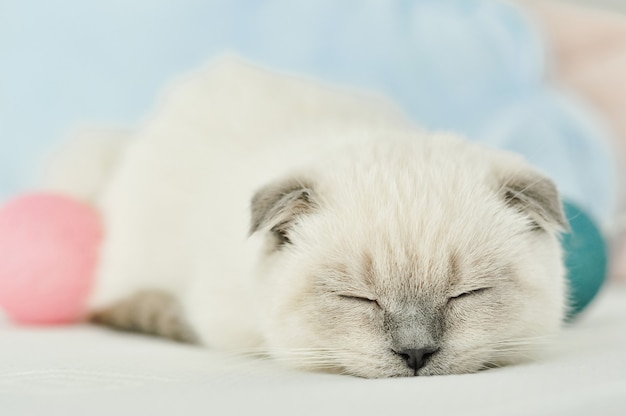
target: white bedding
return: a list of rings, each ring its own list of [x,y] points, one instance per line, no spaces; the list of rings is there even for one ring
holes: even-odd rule
[[[207,350],[140,336],[116,333],[103,329],[85,326],[39,329],[15,327],[0,321],[0,415],[64,415],[116,415],[282,415],[439,415],[626,415],[626,287],[611,287],[584,317],[569,328],[553,353],[539,362],[469,375],[375,380],[368,380],[345,376],[305,373],[285,370],[266,360],[246,359],[220,354]]]

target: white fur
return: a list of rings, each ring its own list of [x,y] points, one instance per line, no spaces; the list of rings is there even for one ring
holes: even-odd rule
[[[486,298],[484,313],[462,319],[480,328],[456,328],[452,322],[443,346],[468,355],[463,359],[434,361],[430,374],[475,371],[486,359],[470,359],[490,341],[548,335],[557,331],[564,311],[564,280],[560,249],[554,224],[544,224],[548,231],[542,235],[527,233],[527,216],[505,208],[496,191],[508,177],[532,170],[518,157],[482,148],[446,134],[426,135],[413,128],[393,106],[380,100],[331,89],[309,81],[273,74],[229,58],[179,82],[166,95],[155,114],[128,141],[112,169],[101,170],[102,180],[91,180],[94,190],[78,184],[73,193],[99,202],[106,221],[107,238],[103,248],[98,284],[91,303],[96,309],[144,288],[163,288],[179,297],[191,326],[204,344],[219,348],[245,348],[264,346],[280,359],[284,351],[316,347],[343,351],[342,359],[335,357],[336,367],[361,376],[409,375],[396,357],[390,356],[385,337],[358,320],[374,312],[362,310],[351,323],[337,318],[346,329],[357,325],[349,340],[315,328],[334,317],[323,315],[326,307],[347,318],[361,309],[318,296],[315,287],[319,279],[339,292],[363,292],[368,290],[358,276],[373,272],[378,293],[367,295],[386,297],[389,309],[410,310],[400,292],[419,301],[425,292],[435,309],[456,290],[473,290],[478,285],[503,286],[497,298]],[[266,228],[248,238],[250,200],[257,189],[286,175],[312,179],[318,210],[300,219],[294,232],[295,243],[280,253],[266,254]],[[498,299],[509,302],[517,315],[514,326],[500,321],[511,317],[496,316]],[[452,284],[445,275],[451,255],[455,255],[464,282]],[[61,162],[55,178],[76,177],[73,166]],[[72,191],[72,180],[55,179],[55,188]],[[336,272],[352,276],[352,284],[334,282]],[[515,275],[510,285],[498,283],[504,270]],[[370,257],[369,270],[362,270],[365,252]],[[400,279],[401,272],[411,276],[411,283]],[[460,309],[454,313],[462,317],[467,313]]]

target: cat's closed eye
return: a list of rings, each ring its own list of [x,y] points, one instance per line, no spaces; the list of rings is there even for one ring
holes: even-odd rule
[[[449,303],[462,299],[477,295],[482,294],[491,289],[493,288],[489,287],[482,287],[484,288],[480,288],[460,293],[460,294],[448,298],[448,303]]]
[[[377,300],[368,297],[352,295],[339,294],[341,295],[337,295],[342,299],[355,302],[367,303],[375,306],[379,308],[381,307],[381,306]]]

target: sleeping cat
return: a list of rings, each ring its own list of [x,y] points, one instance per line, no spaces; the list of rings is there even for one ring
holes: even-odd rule
[[[297,368],[350,374],[368,378],[466,373],[522,361],[540,351],[546,339],[558,332],[566,308],[564,271],[558,233],[568,227],[555,185],[517,156],[479,146],[449,134],[425,133],[412,126],[396,108],[380,99],[325,87],[308,80],[277,74],[228,58],[174,84],[155,113],[135,132],[103,132],[80,135],[61,152],[48,171],[46,188],[67,192],[98,205],[105,219],[107,234],[102,250],[98,283],[91,301],[94,321],[122,329],[142,331],[231,351],[264,351],[280,361]]]

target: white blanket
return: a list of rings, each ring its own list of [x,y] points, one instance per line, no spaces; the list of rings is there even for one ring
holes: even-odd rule
[[[390,415],[626,415],[626,287],[612,287],[604,291],[601,299],[578,321],[570,326],[552,353],[542,361],[468,375],[372,380],[343,376],[307,373],[285,370],[270,361],[229,356],[208,350],[135,335],[117,333],[95,327],[35,328],[14,327],[7,322],[0,322],[0,414],[4,416],[35,415],[91,416],[150,415],[186,416],[203,415]]]

